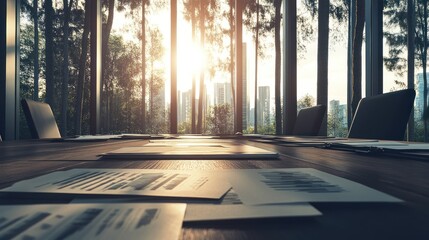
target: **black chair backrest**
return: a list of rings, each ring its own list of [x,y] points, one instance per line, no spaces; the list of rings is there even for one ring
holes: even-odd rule
[[[49,104],[33,101],[34,100],[23,99],[21,102],[24,114],[25,114],[30,131],[33,138],[40,139],[53,139],[62,138],[60,133],[53,113]]]
[[[326,106],[324,105],[317,105],[317,106],[306,108],[299,111],[293,131],[293,135],[300,136],[317,136],[319,132],[320,128],[321,125],[326,112]]]
[[[359,103],[349,130],[348,138],[379,139],[384,140],[403,140],[408,120],[414,104],[415,92],[413,89],[407,89],[394,92],[387,93],[361,99]]]

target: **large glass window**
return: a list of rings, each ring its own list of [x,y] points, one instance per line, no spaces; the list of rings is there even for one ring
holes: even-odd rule
[[[329,39],[325,47],[329,49],[325,61],[328,61],[328,86],[327,135],[332,136],[343,137],[347,135],[347,67],[348,21],[348,13],[349,5],[346,1],[330,1],[329,12]],[[317,93],[317,76],[318,66],[317,62],[318,48],[318,5],[316,1],[298,1],[298,54],[297,95],[298,99],[297,106],[298,110],[316,105]]]
[[[317,2],[302,1],[298,1],[297,8],[297,45],[298,43],[297,55],[297,111],[299,111],[303,108],[311,107],[316,105],[317,93],[317,21],[318,15]]]
[[[384,39],[385,43],[384,56],[384,92],[407,88],[407,66],[408,62],[407,57],[408,50],[407,45],[407,29],[408,25],[407,14],[407,1],[396,1],[391,0],[385,1],[384,10]],[[411,130],[414,130],[409,140],[418,141],[428,141],[427,118],[425,118],[425,111],[428,102],[427,93],[424,89],[429,77],[427,69],[422,66],[427,65],[425,53],[425,42],[427,38],[423,37],[427,29],[427,19],[425,20],[424,12],[425,4],[421,1],[415,1],[415,10],[410,14],[414,14],[415,22],[414,34],[415,40],[415,47],[414,51],[415,57],[414,62],[415,66],[414,71],[415,75],[414,80],[414,87],[416,91],[416,96],[414,106],[414,118]]]
[[[348,120],[347,116],[348,112],[347,105],[347,67],[348,45],[348,30],[349,18],[348,14],[349,10],[349,6],[348,2],[338,0],[336,1],[331,1],[329,20],[329,27],[330,31],[329,40],[328,90],[327,131],[328,136],[344,137],[347,136],[348,128]]]
[[[383,11],[384,12],[383,19],[383,42],[385,47],[383,50],[383,56],[384,62],[383,67],[383,92],[388,92],[407,88],[407,21],[406,17],[407,7],[407,1],[399,1],[389,0],[384,2]]]
[[[243,43],[235,43],[235,1],[226,0],[206,1],[178,1],[177,20],[177,79],[178,133],[233,134],[234,120],[236,72],[235,65],[237,44],[242,44],[243,70],[243,132],[254,132],[254,102],[256,96],[260,110],[258,117],[259,133],[274,133],[275,107],[274,100],[275,72],[279,70],[278,81],[281,82],[281,32],[281,1],[276,1],[242,2],[244,8],[243,19]],[[168,132],[170,98],[170,72],[170,1],[147,1],[144,7],[144,22],[142,22],[143,1],[103,1],[103,40],[102,127],[104,133],[142,132],[153,133]],[[258,82],[255,93],[255,61],[256,33],[258,37]],[[279,58],[277,65],[275,61],[276,54]],[[256,16],[259,10],[259,24]],[[276,28],[274,22],[280,23]]]
[[[89,104],[89,68],[88,64],[89,22],[84,20],[88,18],[85,1],[81,0],[70,1],[48,0],[44,1],[32,0],[21,0],[20,27],[20,97],[46,102],[50,104],[58,123],[63,136],[89,132],[89,112],[88,108]],[[20,138],[26,138],[30,136],[23,114],[21,114],[20,129]]]
[[[257,133],[266,134],[274,134],[276,130],[276,107],[281,109],[283,69],[282,70],[283,52],[283,38],[282,34],[283,24],[283,18],[278,14],[282,12],[282,1],[259,0],[247,5],[244,14],[243,29],[243,63],[243,88],[244,96],[243,103],[243,131],[249,133],[255,133],[255,122]],[[279,106],[276,106],[276,81],[280,82],[278,100]],[[275,23],[278,23],[277,28]]]
[[[243,68],[243,133],[276,133],[276,113],[287,106],[281,106],[283,64],[282,1],[271,0],[243,1],[243,39],[241,43],[235,42],[235,27],[236,1],[230,0],[202,1],[186,0],[177,2],[177,124],[179,133],[233,134],[236,86],[236,51],[238,44],[242,46]],[[102,40],[102,60],[101,127],[102,133],[165,133],[169,131],[170,120],[171,40],[171,20],[170,1],[147,1],[101,0],[103,29]],[[88,0],[22,0],[20,20],[20,97],[48,102],[51,106],[63,135],[89,134],[89,78],[90,74],[89,57],[89,21]],[[345,136],[347,132],[347,50],[349,46],[349,1],[331,0],[329,10],[328,67],[328,136]],[[317,47],[318,1],[297,0],[298,13],[297,20],[298,34],[297,85],[298,109],[315,105],[317,97]],[[407,2],[390,0],[384,2],[383,27],[384,58],[383,71],[384,92],[406,88],[407,40]],[[424,3],[416,2],[414,14],[416,19],[415,76],[416,97],[414,117],[415,140],[424,140],[428,135],[424,118],[427,107],[426,75],[423,31],[427,26],[423,16]],[[365,51],[363,42],[362,53],[362,97],[365,97]],[[21,138],[30,137],[23,116],[21,122]],[[281,93],[276,96],[276,89]]]
[[[103,37],[102,41],[103,53],[102,57],[103,61],[102,90],[101,100],[102,132],[110,134],[127,133],[166,133],[168,128],[167,121],[166,83],[168,83],[170,70],[169,66],[170,60],[169,54],[170,44],[170,14],[168,1],[103,1],[102,13],[103,17]]]

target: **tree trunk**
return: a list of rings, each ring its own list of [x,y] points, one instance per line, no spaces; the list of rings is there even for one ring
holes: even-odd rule
[[[151,76],[149,90],[149,112],[149,125],[152,130],[154,126],[154,86],[154,60],[152,55],[151,66]],[[154,42],[153,35],[151,35],[151,43],[153,46]]]
[[[204,66],[202,66],[200,74],[200,84],[199,88],[200,88],[199,94],[198,115],[198,122],[197,129],[198,133],[202,133],[203,110],[204,82]],[[201,51],[205,52],[204,51],[205,33],[205,24],[204,7],[205,9],[204,1],[200,1],[200,41]]]
[[[407,87],[410,89],[415,89],[414,82],[415,68],[414,70],[415,64],[415,37],[414,30],[416,29],[415,20],[415,9],[414,0],[408,0],[407,3]],[[408,123],[408,135],[407,141],[414,141],[415,132],[414,111],[412,109]]]
[[[146,54],[145,50],[146,46],[146,35],[145,14],[145,10],[146,0],[142,0],[142,26],[141,24],[142,30],[142,79],[141,83],[142,91],[141,115],[142,116],[141,121],[141,129],[144,134],[146,131],[146,101],[145,103],[146,95]]]
[[[90,12],[89,7],[90,5],[89,0],[85,0],[85,12],[84,27],[82,36],[81,49],[81,53],[79,63],[79,71],[78,75],[76,92],[75,109],[75,135],[82,135],[82,120],[83,98],[83,94],[85,77],[86,69],[86,64],[88,52],[89,35],[90,27],[90,15],[89,17]]]
[[[196,133],[196,79],[195,72],[192,72],[192,78],[191,107],[191,133],[194,134]],[[196,41],[196,19],[195,14],[196,6],[197,2],[194,0],[192,0],[191,7],[191,14],[192,34],[192,41],[194,45]]]
[[[46,82],[46,96],[45,101],[49,104],[54,108],[54,79],[53,75],[54,67],[54,53],[53,48],[54,50],[53,33],[53,24],[54,10],[52,6],[52,0],[46,0],[45,3],[45,46],[46,70],[45,74]]]
[[[257,97],[258,77],[258,57],[259,37],[259,0],[257,0],[256,11],[256,22],[255,41],[255,76],[254,91],[254,95],[255,99],[254,100],[254,131],[255,135],[258,131],[257,122]]]
[[[229,33],[230,45],[230,62],[229,66],[230,74],[231,87],[232,101],[232,109],[231,109],[234,114],[236,106],[235,99],[235,95],[236,95],[235,91],[234,70],[234,58],[235,60],[234,51],[235,53],[234,44],[234,28],[235,30],[234,21],[234,0],[230,0],[229,3],[229,23],[230,29]]]
[[[114,14],[114,12],[115,0],[109,0],[108,9],[108,13],[107,20],[106,24],[103,24],[102,33],[102,64],[103,68],[102,73],[102,84],[100,85],[108,86],[104,83],[107,81],[106,76],[106,69],[109,69],[109,60],[108,62],[109,51],[108,44],[113,22]],[[106,90],[101,92],[104,99],[108,99],[109,90]],[[108,118],[111,113],[110,111],[106,111],[105,115],[106,114],[105,118],[109,119]]]
[[[33,0],[33,11],[34,31],[34,87],[33,100],[38,102],[39,98],[39,39],[38,18],[38,0]]]
[[[318,5],[318,38],[317,71],[317,104],[327,106],[328,98],[328,74],[329,36],[329,10],[330,0],[319,0]],[[319,131],[321,135],[326,136],[327,134],[327,114],[325,113],[324,119],[322,123],[320,131]]]
[[[282,117],[281,104],[280,90],[281,68],[281,51],[280,34],[281,10],[281,6],[282,0],[274,0],[275,14],[274,24],[275,30],[275,116],[276,134],[280,135],[282,132]]]
[[[354,116],[357,106],[359,102],[362,97],[362,86],[361,82],[362,72],[362,51],[363,35],[363,31],[365,19],[364,20],[365,14],[365,0],[353,0],[356,1],[356,13],[354,13],[356,17],[356,23],[354,27],[354,37],[352,53],[352,85],[353,90],[352,95],[352,100],[351,104],[352,116]]]
[[[68,94],[69,72],[69,43],[68,45],[69,35],[70,10],[70,9],[73,4],[73,0],[67,1],[69,0],[63,0],[64,10],[63,34],[63,53],[62,76],[62,86],[61,95],[62,99],[61,108],[61,133],[63,137],[67,136],[67,123],[68,101]]]
[[[425,0],[423,2],[424,6],[423,11],[424,18],[423,23],[423,53],[422,57],[423,69],[423,111],[426,112],[428,111],[428,103],[427,99],[428,97],[428,93],[427,74],[426,76],[427,68],[427,60],[428,38],[428,2],[429,1]],[[424,118],[423,117],[424,133],[424,139],[426,143],[428,140],[428,120]]]

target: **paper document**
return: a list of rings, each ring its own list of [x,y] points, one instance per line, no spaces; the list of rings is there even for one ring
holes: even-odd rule
[[[131,134],[127,133],[129,134],[122,134],[121,133],[120,138],[125,139],[162,139],[165,137],[161,135],[142,134]]]
[[[407,146],[408,144],[400,142],[392,141],[381,141],[375,140],[373,141],[360,141],[352,142],[354,141],[348,142],[338,142],[338,144],[354,147],[374,147],[401,146]]]
[[[283,203],[300,202],[401,202],[401,200],[358,183],[310,168],[291,168],[287,169],[256,169],[225,171],[220,171],[216,174],[221,176],[223,172],[244,204],[249,204]]]
[[[294,203],[263,205],[247,205],[243,204],[239,197],[232,188],[220,201],[194,200],[183,200],[184,203],[187,203],[187,207],[184,219],[185,222],[208,221],[230,220],[245,219],[267,218],[286,217],[304,217],[321,216],[320,212],[308,203]],[[87,199],[79,198],[72,201],[72,203],[138,203],[143,201],[137,198],[110,198]],[[166,200],[159,199],[159,201],[165,202]]]
[[[341,143],[344,145],[355,147],[361,147],[385,149],[391,150],[408,151],[416,151],[414,150],[421,151],[429,151],[429,144],[427,143],[407,143],[403,142],[387,141],[377,141],[379,142],[367,143]]]
[[[126,147],[102,154],[103,157],[108,158],[137,159],[247,159],[251,158],[255,159],[267,159],[265,158],[273,159],[278,158],[278,153],[255,147],[246,145],[217,144],[205,145],[201,146],[188,144],[183,146],[177,145],[153,146],[147,145],[140,147]]]
[[[322,215],[320,212],[308,203],[292,203],[288,204],[268,205],[246,205],[242,204],[238,205],[217,205],[195,204],[189,204],[186,212],[184,222],[210,221],[228,220],[247,219],[274,218],[287,217],[313,217]]]
[[[39,239],[43,240],[56,239],[74,239],[78,240],[85,239],[125,239],[129,240],[136,239],[178,239],[181,231],[182,222],[186,206],[186,204],[56,204],[52,205],[18,205],[0,206],[0,239]]]
[[[76,141],[105,141],[111,139],[116,139],[120,137],[120,135],[83,135],[79,136],[70,138],[65,138],[61,140],[66,141],[71,141],[69,142]]]
[[[229,220],[238,219],[272,218],[279,217],[305,217],[322,215],[319,211],[309,204],[305,203],[280,204],[276,205],[244,205],[237,193],[232,188],[222,199],[221,203],[213,204],[207,204],[200,202],[189,203],[186,212],[184,221],[188,222],[199,221]]]
[[[148,169],[73,169],[66,171],[59,171],[31,179],[22,181],[15,184],[8,188],[0,190],[0,192],[23,192],[46,193],[79,194],[127,195],[153,196],[168,197],[207,198],[212,199],[219,199],[231,188],[230,184],[220,177],[203,171],[191,171]]]
[[[210,149],[210,147],[213,147],[218,148],[223,147],[223,145],[219,143],[207,143],[193,142],[189,142],[181,143],[183,142],[165,143],[158,143],[150,142],[146,144],[145,143],[144,147],[154,147],[177,148],[184,148],[197,147],[201,148],[205,147]]]

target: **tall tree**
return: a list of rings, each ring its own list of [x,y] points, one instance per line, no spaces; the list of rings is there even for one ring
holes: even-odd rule
[[[141,22],[142,20],[141,26],[142,30],[141,36],[142,36],[141,40],[142,48],[142,71],[141,86],[142,90],[141,91],[142,95],[141,112],[141,128],[143,133],[147,132],[146,131],[146,17],[145,19],[146,11],[146,4],[150,1],[144,0],[142,0],[141,7],[142,17]]]
[[[407,3],[407,52],[408,50],[407,57],[407,87],[411,89],[415,88],[414,80],[415,72],[415,36],[414,32],[415,26],[415,0],[408,0]],[[414,120],[415,114],[415,108],[413,112],[411,110],[410,119],[408,122],[407,136],[409,141],[415,141],[415,124]]]
[[[34,35],[34,87],[33,100],[38,101],[39,97],[39,39],[38,14],[38,0],[33,0],[33,13]]]
[[[153,3],[149,0],[119,0],[120,6],[121,4],[121,9],[128,5],[132,11],[138,7],[141,6],[141,47],[142,49],[141,56],[142,61],[141,66],[141,95],[142,95],[140,112],[141,112],[140,128],[142,132],[147,132],[146,123],[147,122],[146,115],[147,109],[146,98],[146,94],[147,90],[146,87],[147,83],[146,74],[146,67],[147,69],[146,62],[147,62],[146,49],[147,40],[146,37],[146,27],[147,23],[146,20],[147,8],[152,5],[156,5],[156,7],[162,7],[166,3],[165,0],[160,1],[160,0],[156,1],[155,4],[150,4]]]
[[[161,87],[161,78],[159,74],[155,68],[155,63],[161,60],[161,59],[164,54],[164,49],[162,45],[162,35],[159,29],[149,30],[150,34],[149,60],[150,68],[150,82],[149,91],[150,95],[149,100],[149,111],[150,123],[157,119],[154,118],[156,110],[159,110],[155,101],[155,96],[159,94],[159,91]]]
[[[54,10],[52,6],[52,0],[46,0],[44,5],[45,11],[45,46],[48,46],[45,48],[46,68],[45,67],[46,90],[46,94],[45,101],[53,107],[54,103],[54,85],[55,87],[54,80],[54,49],[53,30],[53,26]]]
[[[203,108],[204,85],[204,67],[202,67],[200,74],[199,91],[199,96],[198,113],[197,132],[202,134]],[[204,51],[205,31],[205,1],[200,1],[199,21],[200,35],[200,45],[201,51]]]
[[[197,132],[196,125],[196,79],[195,72],[193,72],[192,75],[191,106],[191,133],[194,134]],[[190,8],[191,14],[192,36],[192,41],[194,45],[196,41],[196,15],[195,17],[196,11],[196,7],[197,1],[193,0],[189,0],[190,4],[191,4]]]
[[[319,0],[318,5],[319,8],[318,13],[318,28],[317,67],[317,104],[327,106],[328,100],[328,77],[329,43],[329,14],[330,0]],[[326,113],[323,122],[321,126],[320,133],[322,135],[327,135],[327,130],[326,117],[327,117]]]
[[[79,62],[77,84],[76,88],[75,109],[75,127],[74,125],[75,130],[75,134],[78,135],[82,134],[82,119],[83,99],[84,83],[85,79],[86,67],[88,53],[88,49],[90,26],[90,10],[89,8],[90,4],[90,0],[85,0],[85,4],[84,23],[81,44],[81,49]]]
[[[258,110],[257,105],[257,98],[258,78],[258,59],[259,51],[258,53],[259,43],[259,28],[260,30],[259,21],[260,5],[259,0],[257,0],[256,7],[256,12],[255,41],[255,70],[254,97],[255,95],[254,104],[254,131],[255,135],[258,132],[257,123]]]
[[[101,100],[105,102],[105,107],[104,111],[105,117],[105,131],[110,132],[110,111],[111,101],[110,97],[111,95],[109,92],[110,87],[108,86],[107,75],[106,71],[110,68],[108,60],[109,50],[109,39],[111,32],[113,23],[114,15],[115,0],[104,0],[103,3],[104,6],[107,7],[107,21],[102,26],[102,64],[103,68],[102,75],[102,85],[105,90],[102,95],[104,99]]]
[[[229,32],[230,53],[229,57],[230,59],[229,65],[230,77],[231,86],[232,100],[232,112],[235,112],[236,103],[235,102],[235,83],[234,79],[235,73],[234,74],[235,56],[234,57],[235,50],[234,45],[235,19],[235,1],[233,0],[229,0],[228,5],[229,3],[229,11],[228,15],[229,29],[228,34]]]
[[[275,116],[276,130],[276,134],[282,134],[282,121],[281,98],[280,93],[281,87],[280,83],[281,77],[281,48],[280,37],[281,33],[280,24],[282,16],[281,13],[281,8],[282,0],[274,0],[273,3],[275,10],[274,22],[275,42]]]
[[[142,132],[146,132],[146,96],[146,40],[146,11],[147,7],[151,4],[150,0],[128,0],[130,5],[131,5],[131,9],[135,8],[139,4],[141,4],[141,15],[142,13],[141,22],[141,34],[142,54],[141,52],[142,58],[142,65],[141,92],[142,96],[141,109],[141,130]],[[127,3],[127,0],[121,0],[122,3]],[[159,3],[162,4],[164,3]]]
[[[356,12],[352,13],[356,19],[356,22],[352,29],[354,37],[352,45],[352,85],[353,93],[352,91],[351,112],[352,116],[354,116],[359,102],[362,97],[362,52],[363,36],[363,32],[365,20],[364,21],[365,11],[365,0],[353,0],[356,5]]]
[[[428,34],[428,2],[429,1],[425,0],[423,2],[424,19],[423,20],[423,49],[422,62],[423,72],[424,86],[423,93],[424,91],[423,98],[423,108],[424,113],[427,113],[428,109],[428,105],[427,101],[428,97],[428,91],[427,86],[428,88],[427,77],[427,58],[428,38],[427,40]],[[428,140],[428,122],[426,118],[427,117],[423,117],[424,125],[424,141],[427,142]]]
[[[67,1],[69,0],[63,0],[63,49],[62,78],[62,82],[61,99],[62,97],[61,106],[61,133],[63,137],[67,136],[67,124],[68,102],[68,95],[69,73],[69,35],[70,14],[71,8],[73,4],[73,0]]]

